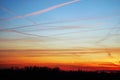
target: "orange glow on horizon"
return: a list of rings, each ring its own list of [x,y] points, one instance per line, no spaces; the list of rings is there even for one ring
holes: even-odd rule
[[[10,66],[9,67],[13,65],[17,65],[18,67],[23,66],[41,66],[55,67],[59,67],[66,70],[73,69],[77,70],[77,69],[81,68],[82,69],[95,70],[99,69],[98,70],[106,69],[111,70],[120,70],[119,56],[120,49],[109,49],[110,53],[111,51],[111,56],[107,53],[106,53],[104,49],[50,49],[46,50],[2,50],[0,51],[1,53],[0,55],[2,56],[0,60],[0,65],[5,66],[3,67]]]
[[[0,68],[5,68],[15,66],[19,67],[30,66],[38,66],[59,67],[65,70],[70,70],[68,69],[75,70],[81,69],[86,70],[120,70],[120,14],[120,5],[117,3],[120,3],[120,0],[64,0],[31,0],[27,3],[26,0],[12,0],[14,1],[8,0],[0,0]]]

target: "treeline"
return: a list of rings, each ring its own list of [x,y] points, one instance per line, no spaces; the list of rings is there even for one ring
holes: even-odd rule
[[[20,68],[16,68],[4,69],[0,69],[0,80],[120,80],[120,71],[112,72],[100,71],[88,72],[80,70],[76,71],[66,71],[60,70],[60,69],[56,67],[56,68],[40,67],[25,67],[21,69]]]

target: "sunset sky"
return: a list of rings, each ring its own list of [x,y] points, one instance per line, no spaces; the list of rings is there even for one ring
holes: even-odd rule
[[[56,66],[61,67],[65,69],[77,69],[81,68],[95,70],[95,69],[99,69],[104,70],[104,69],[113,70],[120,70],[120,14],[120,0],[0,0],[0,68],[2,68],[14,66],[28,66],[32,65],[41,66],[50,66],[48,67]]]

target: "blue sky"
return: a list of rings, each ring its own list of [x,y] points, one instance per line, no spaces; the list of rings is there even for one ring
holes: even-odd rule
[[[63,63],[73,65],[75,64],[79,66],[82,62],[88,66],[92,65],[95,66],[116,67],[112,65],[116,65],[119,70],[120,62],[120,8],[120,0],[0,0],[0,64],[26,64],[33,63],[31,64],[42,63]]]
[[[119,44],[119,40],[120,38],[118,34],[119,34],[120,18],[120,0],[79,0],[81,1],[73,0],[0,0],[0,44],[1,44],[0,48],[3,49],[22,49],[22,48],[26,49],[33,48],[37,49],[46,48],[67,48],[86,47],[98,47],[98,45],[96,46],[96,42],[101,41],[98,43],[109,47],[120,47]],[[57,5],[66,3],[70,2],[72,1],[74,2],[45,12],[43,13],[30,16],[26,16],[26,15],[34,13]],[[23,17],[18,17],[21,16]],[[62,45],[65,44],[64,46]]]

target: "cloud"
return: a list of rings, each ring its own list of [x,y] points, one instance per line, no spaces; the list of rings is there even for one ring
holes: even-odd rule
[[[0,31],[10,30],[13,29],[17,29],[29,27],[38,26],[49,24],[63,23],[67,23],[80,21],[85,20],[93,20],[98,19],[109,18],[115,16],[120,16],[120,15],[112,15],[108,16],[104,16],[100,17],[91,18],[77,19],[68,20],[64,20],[60,21],[62,20],[58,21],[51,21],[53,22],[49,21],[51,22],[41,23],[38,24],[34,22],[31,22],[35,24],[32,25],[28,25],[15,27],[12,28],[0,29]],[[1,18],[0,20],[2,20]],[[94,26],[96,26],[95,24]],[[28,18],[27,17],[27,19],[28,19]],[[6,18],[6,20],[7,20],[7,19]],[[31,19],[31,21],[32,21],[32,20]],[[104,29],[103,28],[103,30],[104,30]]]
[[[80,0],[75,0],[67,2],[60,4],[56,5],[45,9],[34,12],[24,15],[23,16],[23,17],[27,17],[36,15],[44,13],[52,10],[63,6],[71,4],[75,2],[78,2]]]
[[[43,37],[44,36],[34,35],[34,34],[24,33],[24,32],[21,32],[16,30],[11,30],[16,28],[10,28],[10,29],[0,29],[0,31],[6,31],[6,32],[15,32],[15,33],[23,34],[23,35],[29,35],[29,36],[37,36],[37,37]],[[0,7],[1,10],[6,11],[8,13],[13,15],[18,15],[18,14],[11,10],[7,8],[5,8],[1,6]],[[28,21],[32,22],[33,24],[36,25],[36,22],[33,21],[34,20],[28,19],[28,18],[23,18],[26,19]],[[22,26],[22,27],[25,27],[25,26]],[[19,28],[18,26],[17,28]],[[45,37],[45,36],[44,37]]]
[[[15,12],[7,8],[0,6],[0,9],[12,15],[18,15],[16,17],[3,19],[4,20],[8,20],[16,18],[19,18],[20,15],[19,15]],[[27,19],[25,20],[32,22],[34,24],[36,24],[36,22],[30,19],[26,18],[23,19]]]
[[[60,4],[49,7],[45,9],[34,12],[26,14],[21,16],[19,15],[11,18],[1,19],[2,20],[13,20],[14,19],[27,17],[37,15],[50,11],[58,8],[61,7],[74,3],[80,1],[78,0],[74,0]],[[9,11],[3,8],[5,10],[10,13],[12,12],[10,11]],[[12,14],[14,14],[13,11]]]
[[[120,65],[115,64],[110,62],[104,62],[98,65],[103,66],[114,67],[120,67]]]
[[[52,10],[63,6],[71,4],[75,2],[78,2],[80,0],[74,0],[67,2],[53,6],[45,9],[34,12],[20,16],[20,15],[10,18],[2,19],[0,20],[10,20],[18,18],[24,18],[29,21],[33,23],[35,26],[36,24],[36,22],[35,22],[30,19],[26,18],[27,17],[36,15],[44,13]],[[9,14],[16,15],[18,15],[16,13],[6,8],[0,6],[0,10],[1,9],[9,13]],[[15,30],[11,30],[11,32],[14,32],[19,33],[24,35],[28,35],[40,37],[39,35],[30,34],[22,32],[17,31]],[[24,26],[20,27],[12,28],[10,29],[22,28],[23,28],[28,26]],[[0,31],[8,31],[9,29],[1,29]],[[38,25],[38,24],[37,23],[37,25]]]
[[[43,49],[35,50],[37,49],[33,50],[35,49],[31,50],[33,49],[29,50],[31,49],[27,50],[0,50],[1,54],[1,56],[7,57],[6,56],[6,54],[4,53],[12,54],[8,56],[10,57],[10,56],[14,57],[12,56],[17,57],[21,56],[26,57],[46,57],[44,56],[53,57],[67,57],[74,56],[79,57],[85,54],[98,54],[99,53],[100,54],[104,52],[100,50],[94,50],[93,48],[92,52],[89,48],[88,52],[86,49],[81,50],[83,49],[78,50],[80,49]],[[18,53],[19,55],[20,56],[17,55]],[[12,55],[13,54],[15,55]]]
[[[44,36],[33,34],[28,33],[19,31],[13,30],[5,30],[3,31],[9,32],[13,32],[24,35],[31,36],[38,37],[41,38],[39,37],[46,38],[51,38],[48,36]],[[57,38],[52,38],[55,39]]]

